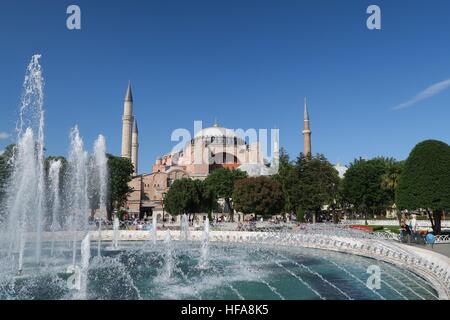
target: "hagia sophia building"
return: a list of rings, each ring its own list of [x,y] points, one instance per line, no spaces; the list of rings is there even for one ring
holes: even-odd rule
[[[159,221],[165,215],[166,220],[170,215],[164,212],[163,199],[173,182],[178,179],[187,178],[204,180],[216,168],[238,169],[244,171],[250,176],[273,175],[278,171],[279,151],[279,144],[278,129],[272,136],[272,158],[270,162],[264,158],[260,141],[249,141],[237,131],[222,127],[215,121],[213,126],[199,130],[192,139],[185,144],[181,149],[172,151],[158,158],[152,166],[150,173],[138,174],[138,153],[139,149],[138,136],[138,125],[133,113],[133,98],[131,84],[129,82],[125,97],[122,121],[122,137],[121,156],[130,159],[134,167],[134,174],[132,180],[129,184],[132,191],[128,197],[125,209],[130,215],[141,219],[156,214]],[[304,154],[311,154],[311,134],[308,111],[305,98],[304,111]],[[345,167],[337,165],[336,168],[341,176]],[[242,218],[238,213],[238,220]]]

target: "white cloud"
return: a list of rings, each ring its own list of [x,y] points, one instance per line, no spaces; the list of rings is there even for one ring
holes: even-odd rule
[[[424,90],[419,93],[414,97],[407,101],[398,105],[393,108],[395,110],[404,109],[410,107],[423,100],[430,98],[439,93],[450,87],[450,79],[448,79],[434,84],[428,87]]]
[[[9,138],[10,135],[8,133],[4,132],[0,132],[0,140],[3,140]]]

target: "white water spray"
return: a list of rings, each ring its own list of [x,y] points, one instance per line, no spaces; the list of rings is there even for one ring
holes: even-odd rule
[[[152,239],[154,244],[156,244],[157,238],[157,222],[156,215],[157,214],[153,213],[152,218]]]
[[[98,228],[98,233],[97,250],[97,256],[101,256],[101,251],[102,229],[102,221],[100,218]]]
[[[71,216],[71,228],[73,232],[72,261],[74,266],[76,261],[76,251],[77,231],[87,231],[87,225],[89,213],[88,186],[88,154],[84,149],[84,145],[77,126],[72,129],[70,136],[71,140],[71,148],[69,154],[69,167],[70,177],[68,187],[70,191],[70,196],[69,213]]]
[[[36,262],[39,263],[41,255],[41,236],[45,207],[44,142],[44,113],[43,108],[44,96],[43,92],[44,86],[44,80],[42,74],[42,69],[39,63],[40,55],[34,55],[27,69],[23,86],[23,92],[21,100],[19,121],[17,125],[17,140],[13,158],[13,167],[6,200],[8,216],[6,232],[10,243],[10,253],[17,247],[19,251],[19,257],[24,255],[22,251],[25,246],[26,232],[30,231],[34,232],[36,247],[35,254]],[[19,270],[21,270],[23,259],[19,258]]]
[[[81,243],[81,270],[80,277],[80,298],[83,299],[87,299],[87,286],[88,274],[90,255],[90,236],[91,235],[87,234]]]
[[[114,249],[118,249],[118,245],[119,231],[119,224],[120,226],[119,219],[116,217],[115,216],[113,223],[113,247]]]
[[[166,233],[164,242],[165,248],[164,262],[164,266],[162,275],[163,279],[167,281],[171,278],[174,268],[174,262],[175,264],[174,258],[172,242],[170,231],[171,230],[167,230]]]
[[[186,214],[183,214],[181,218],[180,227],[180,239],[187,241],[189,237],[189,229],[188,218]]]
[[[60,173],[62,165],[61,160],[54,160],[50,162],[48,178],[50,184],[49,188],[49,192],[51,197],[52,207],[52,213],[50,229],[52,233],[51,250],[51,257],[54,253],[54,248],[55,234],[60,228],[58,219],[58,215],[61,211],[60,188]]]
[[[106,218],[107,216],[106,208],[107,194],[108,171],[107,168],[106,145],[105,139],[103,135],[99,135],[97,139],[94,144],[94,155],[96,171],[98,175],[98,180],[99,204],[100,218]]]
[[[202,268],[207,268],[208,266],[209,252],[209,220],[207,216],[204,222],[204,228],[202,237],[201,250],[200,262],[199,267]]]

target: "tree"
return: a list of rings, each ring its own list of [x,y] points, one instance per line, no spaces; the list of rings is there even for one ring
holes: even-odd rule
[[[342,196],[348,203],[352,204],[354,209],[363,211],[367,222],[367,215],[369,211],[373,214],[384,212],[389,203],[389,192],[382,187],[383,178],[387,172],[388,168],[386,161],[382,158],[376,158],[369,160],[359,159],[350,164],[350,166],[346,173],[342,183]]]
[[[191,179],[184,178],[184,179],[175,180],[166,194],[164,198],[164,206],[166,211],[173,215],[178,215],[188,213],[190,213],[194,207],[195,198],[196,198],[195,192],[195,188]]]
[[[382,189],[386,190],[388,194],[389,200],[389,204],[392,208],[395,203],[395,197],[396,191],[398,187],[400,176],[402,172],[404,165],[404,161],[396,161],[393,159],[391,159],[386,162],[387,164],[387,171],[382,177],[381,181],[381,185]],[[397,217],[400,224],[401,220],[401,216],[400,211],[397,210]]]
[[[194,180],[186,178],[183,179],[175,180],[171,187],[164,198],[164,204],[165,208],[170,214],[175,215],[186,214],[191,215],[200,212],[206,212],[210,213],[215,204],[215,198],[212,192],[206,187],[205,183],[199,180]]]
[[[415,210],[422,209],[426,210],[435,234],[441,233],[441,214],[446,210],[450,210],[450,146],[443,142],[434,140],[426,140],[416,145],[411,152],[405,162],[403,171],[400,177],[396,195],[396,200],[397,206],[401,209]]]
[[[331,205],[335,201],[340,180],[337,171],[323,154],[318,154],[312,157],[306,157],[302,152],[297,159],[295,166],[298,173],[298,181],[295,187],[296,198],[294,199],[297,209],[300,208],[313,214],[313,222],[315,222],[317,214],[319,213],[324,205]]]
[[[296,191],[295,186],[299,178],[297,170],[295,168],[294,164],[292,164],[287,153],[283,147],[280,151],[279,167],[278,171],[276,175],[274,175],[274,179],[280,183],[284,196],[284,208],[285,212],[297,213],[299,211],[296,207]]]
[[[225,211],[229,210],[231,216],[231,220],[234,221],[234,210],[233,206],[232,195],[234,190],[235,182],[239,180],[247,177],[247,173],[240,170],[231,170],[224,168],[220,168],[211,172],[205,181],[207,189],[213,193],[216,198],[223,198],[225,201]]]
[[[118,157],[109,154],[107,155],[108,161],[108,186],[107,207],[107,211],[108,219],[111,220],[112,214],[113,209],[120,209],[126,202],[128,194],[132,191],[128,184],[131,181],[133,172],[133,165],[130,160],[126,158]]]
[[[197,212],[201,213],[202,212],[208,212],[208,219],[213,220],[211,215],[212,211],[217,209],[217,199],[213,191],[209,189],[204,181],[194,180],[194,185],[197,193],[198,201],[198,205],[195,209],[194,213]]]
[[[324,205],[333,205],[337,197],[337,192],[340,180],[337,172],[324,155],[319,154],[307,157],[301,152],[295,162],[291,162],[286,152],[282,148],[280,156],[280,164],[278,174],[274,177],[281,185],[285,200],[285,210],[304,217],[305,213],[309,212],[313,214],[313,221],[315,221],[316,216]]]
[[[387,169],[386,173],[382,175],[381,183],[381,187],[388,192],[389,200],[391,206],[395,203],[395,196],[396,190],[398,186],[400,176],[402,172],[404,161],[396,162],[398,161],[387,162]]]
[[[280,183],[274,179],[269,177],[261,176],[259,177],[252,177],[241,179],[236,182],[233,194],[233,200],[236,210],[245,214],[255,213],[255,219],[258,215],[267,216],[279,213],[283,210],[284,204],[284,198]]]

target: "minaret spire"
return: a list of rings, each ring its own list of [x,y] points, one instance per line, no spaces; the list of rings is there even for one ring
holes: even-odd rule
[[[129,80],[128,86],[125,98],[125,101],[128,101],[133,102],[132,92],[131,85],[131,81]]]
[[[126,158],[131,159],[132,139],[132,130],[134,121],[133,110],[133,101],[131,87],[131,82],[129,81],[124,101],[124,109],[122,119],[122,139],[121,156]]]
[[[307,101],[305,96],[304,103],[304,128],[303,132],[304,138],[304,155],[308,157],[312,156],[311,155],[311,134],[309,116],[307,106]]]
[[[279,145],[279,130],[275,125],[275,129],[272,129],[273,137],[273,163],[274,169],[278,170],[280,158]]]
[[[307,99],[305,96],[304,101],[304,121],[309,121],[309,116],[307,106]]]

